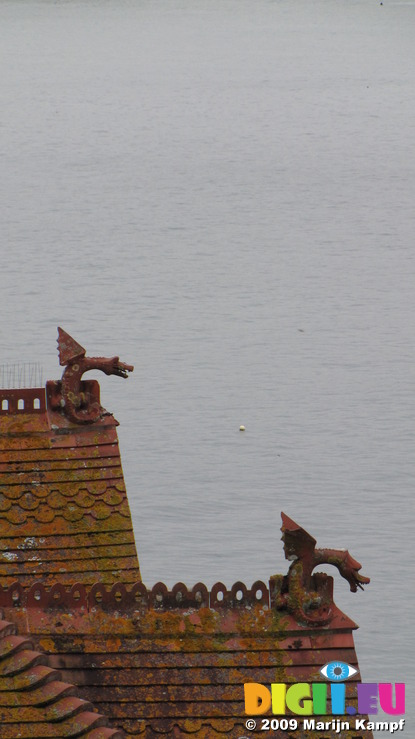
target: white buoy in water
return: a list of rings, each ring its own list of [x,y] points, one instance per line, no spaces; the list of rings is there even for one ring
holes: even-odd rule
[[[244,425],[240,425],[239,430],[241,431],[245,431],[245,427]]]

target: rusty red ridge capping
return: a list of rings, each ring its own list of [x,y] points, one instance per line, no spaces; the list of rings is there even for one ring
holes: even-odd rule
[[[129,589],[121,582],[107,589],[103,583],[97,583],[88,589],[81,583],[76,583],[69,588],[59,582],[48,588],[39,580],[26,589],[18,582],[13,583],[8,587],[0,587],[0,608],[38,608],[53,609],[57,608],[72,609],[82,608],[89,610],[99,607],[111,610],[121,610],[130,611],[145,608],[169,610],[173,609],[200,608],[220,609],[249,608],[255,605],[261,605],[267,608],[272,606],[269,588],[261,581],[256,581],[249,589],[243,582],[237,582],[228,590],[223,583],[218,582],[210,590],[202,583],[197,583],[190,591],[184,583],[177,583],[170,591],[163,582],[156,583],[150,590],[140,581]]]
[[[5,414],[31,414],[44,413],[46,409],[46,397],[44,388],[27,388],[25,389],[0,389],[0,415]]]

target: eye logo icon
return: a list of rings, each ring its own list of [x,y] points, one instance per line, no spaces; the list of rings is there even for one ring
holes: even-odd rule
[[[357,673],[359,671],[350,665],[341,661],[332,661],[323,666],[320,670],[321,674],[330,681],[341,682],[346,680]]]

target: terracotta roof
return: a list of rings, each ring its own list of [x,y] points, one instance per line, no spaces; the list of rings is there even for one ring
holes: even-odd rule
[[[53,607],[54,593],[37,583],[28,591],[21,590],[21,600],[13,602],[10,591],[0,592],[0,602],[7,616],[10,612],[23,629],[30,631],[37,647],[48,652],[51,665],[60,670],[66,680],[77,684],[79,694],[111,719],[111,726],[123,728],[128,739],[138,738],[187,736],[201,739],[245,736],[244,682],[258,682],[266,685],[275,682],[324,682],[318,670],[333,659],[341,660],[358,668],[353,636],[356,625],[333,605],[330,626],[316,628],[300,624],[289,614],[275,609],[277,594],[274,580],[270,589],[259,580],[249,589],[240,581],[229,590],[220,582],[209,591],[200,583],[190,591],[180,582],[170,591],[160,582],[149,591],[141,582],[133,588],[96,586],[88,592],[84,589],[74,608],[73,594],[61,587],[59,606]],[[347,684],[348,703],[356,705],[356,685],[361,677],[357,674]],[[369,739],[371,732],[350,732],[347,739]],[[319,733],[319,739],[338,736],[335,732]],[[324,588],[331,588],[333,579],[323,576]]]
[[[108,413],[91,426],[75,425],[58,410],[53,409],[50,400],[57,383],[47,383],[48,408],[44,389],[0,390],[0,523],[2,534],[0,542],[0,574],[3,585],[17,581],[27,588],[36,578],[52,584],[57,581],[68,584],[78,582],[91,585],[98,580],[109,584],[121,579],[126,583],[133,583],[140,579],[140,575],[116,432],[117,421]],[[87,384],[99,398],[99,387],[95,380]]]
[[[1,739],[36,739],[78,737],[85,739],[123,739],[123,731],[110,728],[105,717],[95,712],[90,701],[78,697],[76,688],[68,682],[62,682],[60,672],[50,667],[46,654],[33,649],[33,639],[18,635],[14,623],[0,619],[0,705]]]

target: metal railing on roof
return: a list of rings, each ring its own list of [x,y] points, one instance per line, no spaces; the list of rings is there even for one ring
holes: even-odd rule
[[[8,363],[0,365],[0,388],[6,389],[11,388],[28,388],[43,387],[43,370],[40,363],[28,362],[18,362],[16,363]]]

